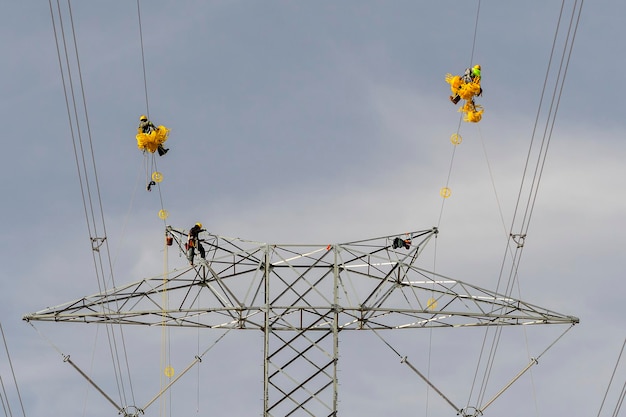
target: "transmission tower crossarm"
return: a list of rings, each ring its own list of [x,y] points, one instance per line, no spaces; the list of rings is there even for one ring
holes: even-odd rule
[[[207,249],[206,260],[113,288],[23,316],[25,322],[35,321],[179,327],[188,328],[262,331],[264,341],[263,416],[303,414],[336,416],[338,400],[339,333],[345,331],[383,330],[562,324],[576,325],[579,319],[424,269],[419,267],[427,242],[438,233],[436,228],[345,243],[301,244],[273,244],[203,233],[202,242]],[[397,355],[459,414],[468,417],[468,409],[460,409],[404,357]],[[184,251],[185,232],[168,227],[166,231],[180,250]],[[169,384],[147,403],[145,409],[171,388]],[[524,373],[525,369],[494,397],[499,396]],[[177,379],[200,361],[198,357]],[[167,291],[167,305],[162,297]],[[471,407],[478,414],[483,410]]]

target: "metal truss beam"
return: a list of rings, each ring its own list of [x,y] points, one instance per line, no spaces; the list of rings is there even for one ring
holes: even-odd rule
[[[163,275],[147,278],[23,316],[26,321],[76,322],[133,325],[255,330],[264,332],[265,416],[309,415],[314,416],[335,416],[337,411],[337,381],[338,335],[342,331],[455,327],[566,324],[578,324],[578,318],[562,314],[423,269],[416,265],[425,246],[439,231],[435,228],[413,232],[339,244],[269,244],[209,234],[202,236],[208,257],[196,265],[172,270]],[[171,237],[174,249],[184,250],[185,231],[167,227],[166,236]]]

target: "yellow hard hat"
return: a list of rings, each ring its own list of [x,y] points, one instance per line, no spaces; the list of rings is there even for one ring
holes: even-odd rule
[[[198,223],[200,222],[196,223],[196,227],[197,226],[200,228],[202,228],[202,223]]]
[[[147,116],[145,115],[141,115],[140,117],[140,121],[142,121],[147,120]]]
[[[473,67],[480,70],[481,68],[481,66],[477,64],[478,65],[476,65]]]

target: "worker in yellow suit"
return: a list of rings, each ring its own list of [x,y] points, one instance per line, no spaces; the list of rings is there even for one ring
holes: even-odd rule
[[[156,126],[148,119],[146,115],[141,115],[137,135],[138,147],[142,150],[147,150],[152,153],[156,150],[161,157],[169,151],[162,144],[168,139],[169,130],[164,126]]]
[[[475,65],[472,67],[466,69],[463,76],[457,78],[455,77],[451,80],[453,81],[452,86],[455,91],[455,95],[450,96],[450,100],[453,104],[457,104],[463,96],[470,95],[469,100],[473,101],[473,95],[479,96],[482,95],[482,88],[480,87],[481,75],[481,65]]]

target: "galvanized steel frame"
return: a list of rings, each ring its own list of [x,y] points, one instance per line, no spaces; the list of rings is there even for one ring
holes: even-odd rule
[[[24,316],[27,321],[74,322],[251,330],[262,331],[264,336],[264,417],[290,415],[333,416],[337,415],[337,367],[339,355],[339,332],[344,331],[449,327],[554,324],[578,324],[577,317],[565,315],[420,268],[416,264],[427,243],[438,234],[437,228],[424,230],[340,244],[270,244],[203,233],[202,240],[207,250],[207,258],[192,266],[174,269],[162,275],[144,279]],[[174,248],[183,252],[187,231],[167,226],[166,233]],[[167,309],[163,304],[163,294],[167,295]]]

